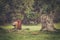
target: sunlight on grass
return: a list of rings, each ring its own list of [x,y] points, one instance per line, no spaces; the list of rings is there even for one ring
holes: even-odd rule
[[[37,25],[31,26],[32,25],[28,26],[23,25],[22,28],[25,29],[30,29],[28,30],[33,31],[40,30],[41,29],[41,25]]]
[[[41,27],[41,24],[37,25],[27,25],[29,26],[25,25],[22,25],[22,30],[21,30],[14,32],[0,32],[0,40],[60,40],[60,34],[58,33],[51,33],[41,32],[39,31]],[[12,29],[14,27],[12,25],[8,25],[3,27],[5,29]],[[55,25],[57,29],[60,28],[60,26],[59,28],[60,24],[55,24]]]
[[[55,25],[57,29],[60,29],[60,23],[56,23]]]
[[[22,30],[26,30],[33,31],[40,30],[41,28],[41,24],[37,24],[39,25],[22,25]],[[6,29],[10,29],[15,28],[11,25],[7,25],[2,28]],[[60,29],[60,23],[56,23],[58,24],[55,24],[55,27],[58,29]]]
[[[25,25],[22,25],[22,30],[27,30],[27,29],[31,31],[34,31],[42,29],[41,28],[41,24],[37,25],[27,25],[29,26]],[[2,28],[6,29],[10,29],[15,28],[11,25],[7,25]]]

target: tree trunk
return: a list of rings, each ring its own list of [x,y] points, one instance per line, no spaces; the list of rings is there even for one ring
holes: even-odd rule
[[[41,22],[42,26],[41,31],[56,31],[54,25],[53,18],[46,14],[43,14],[41,17]]]

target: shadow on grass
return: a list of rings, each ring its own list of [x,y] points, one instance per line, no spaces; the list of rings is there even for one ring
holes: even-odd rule
[[[56,36],[56,34],[59,35],[60,35],[60,29],[56,29],[56,31],[40,31],[41,33],[50,34],[55,34]]]
[[[42,31],[40,31],[40,34],[44,36],[46,37],[44,37],[45,39],[43,40],[60,40],[60,29],[56,29],[56,31],[54,32]]]
[[[50,35],[50,39],[48,40],[60,40],[60,29],[56,29],[56,32],[55,32]]]
[[[7,30],[6,30],[2,28],[0,28],[0,40],[11,40],[11,38],[8,33]]]
[[[60,29],[56,29],[56,33],[59,34],[60,34]]]

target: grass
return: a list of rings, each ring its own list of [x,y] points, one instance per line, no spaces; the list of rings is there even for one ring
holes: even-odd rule
[[[22,30],[13,32],[7,32],[4,30],[0,30],[0,40],[60,40],[60,34],[59,33],[49,32],[41,32],[39,31],[41,27],[41,25],[30,25],[26,26],[28,25],[23,25],[22,28]],[[7,30],[8,29],[10,29],[14,27],[12,25],[8,25],[3,27],[2,25],[3,28]],[[57,27],[55,28],[60,29],[60,23],[54,25]]]

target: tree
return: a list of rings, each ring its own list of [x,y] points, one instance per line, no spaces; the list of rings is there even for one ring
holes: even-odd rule
[[[40,13],[40,17],[41,17],[41,23],[42,23],[42,27],[41,30],[44,30],[44,31],[47,30],[47,31],[55,31],[54,22],[53,21],[55,19],[55,16],[57,13],[56,12],[57,12],[57,6],[59,8],[60,3],[59,3],[60,1],[59,0],[35,0],[35,2],[36,4],[35,4],[35,9],[38,9],[36,11],[38,11]],[[37,4],[38,4],[38,5]],[[36,5],[37,5],[37,6]]]
[[[0,0],[0,25],[1,25],[5,24],[6,20],[6,18],[5,14],[6,14],[5,10],[6,0]]]
[[[0,2],[0,8],[1,8],[0,13],[1,15],[0,15],[0,19],[3,20],[4,23],[7,20],[9,24],[9,19],[11,19],[10,22],[13,20],[13,18],[19,18],[22,19],[24,24],[30,24],[31,21],[33,21],[34,23],[39,23],[40,22],[40,20],[44,20],[45,18],[44,18],[46,16],[46,19],[45,21],[48,26],[51,23],[52,24],[54,25],[53,23],[54,23],[54,21],[56,21],[57,20],[58,21],[60,19],[60,16],[59,15],[60,15],[60,11],[59,10],[60,10],[60,1],[59,0],[5,0],[3,1],[3,0],[0,0],[1,2]],[[55,30],[55,28],[54,27],[51,27],[52,25],[50,25],[50,27],[48,28],[46,25],[46,29],[49,30],[49,28],[51,27],[53,29]],[[42,26],[43,29],[44,23],[43,23],[43,26]],[[40,19],[42,17],[43,19]],[[47,22],[49,21],[50,23]],[[7,16],[9,16],[8,18]],[[50,20],[47,19],[50,19]],[[51,22],[51,21],[53,21]],[[4,19],[4,20],[3,19]],[[48,21],[47,20],[48,20]],[[42,23],[42,22],[41,22]],[[48,24],[47,24],[48,23]],[[48,29],[47,28],[48,28]]]
[[[56,31],[54,25],[53,18],[49,15],[45,14],[44,13],[41,17],[42,28],[40,29],[43,31]]]

